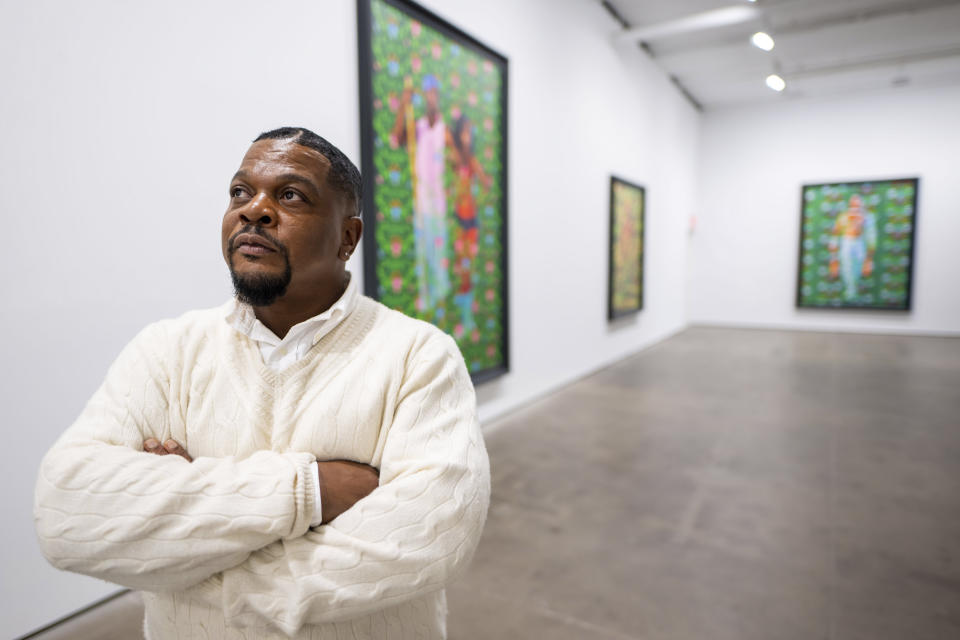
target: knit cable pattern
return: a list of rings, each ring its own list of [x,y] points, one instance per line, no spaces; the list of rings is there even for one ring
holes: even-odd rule
[[[65,432],[42,461],[36,489],[35,522],[42,552],[53,565],[145,591],[147,638],[441,638],[445,636],[443,587],[467,564],[479,540],[489,501],[489,464],[476,416],[474,391],[454,340],[434,328],[363,297],[349,318],[317,343],[306,358],[277,374],[264,366],[254,343],[225,324],[222,309],[194,312],[149,326],[126,347],[77,421]],[[310,530],[314,509],[309,467],[315,460],[351,459],[380,468],[380,487],[333,522]],[[147,438],[173,438],[185,445],[195,461],[143,453],[142,442]]]

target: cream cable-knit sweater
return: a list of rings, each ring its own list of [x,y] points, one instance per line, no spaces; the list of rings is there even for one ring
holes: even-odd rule
[[[473,387],[456,344],[443,332],[363,297],[348,318],[316,344],[307,356],[278,374],[265,366],[255,344],[224,322],[225,308],[193,312],[148,326],[125,348],[77,421],[63,434],[43,460],[36,489],[35,520],[42,552],[54,566],[145,591],[145,631],[150,640],[242,638],[445,638],[445,585],[470,559],[481,532],[489,500],[489,465],[477,419]],[[380,487],[328,525],[308,529],[315,510],[309,469],[315,460],[350,459],[380,468]],[[149,437],[178,440],[195,460],[143,453],[142,441]]]

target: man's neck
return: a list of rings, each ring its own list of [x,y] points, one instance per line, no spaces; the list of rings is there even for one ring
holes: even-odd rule
[[[254,306],[253,309],[258,320],[282,340],[292,327],[302,322],[322,313],[331,307],[344,293],[349,283],[349,275],[344,271],[342,281],[338,286],[315,289],[309,292],[298,294],[290,290],[274,303],[268,306]]]

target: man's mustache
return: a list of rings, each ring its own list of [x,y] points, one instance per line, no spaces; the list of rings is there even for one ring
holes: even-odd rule
[[[236,248],[235,244],[237,237],[243,234],[248,234],[260,236],[266,240],[284,256],[288,255],[287,249],[283,243],[263,230],[262,227],[254,225],[246,225],[230,237],[228,243],[228,252],[231,256],[235,252]]]

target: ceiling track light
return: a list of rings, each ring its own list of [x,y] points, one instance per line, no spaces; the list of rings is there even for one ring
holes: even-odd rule
[[[771,89],[777,92],[781,92],[786,88],[786,83],[784,79],[780,76],[776,74],[772,74],[767,76],[766,81],[766,85]]]
[[[756,47],[765,51],[771,51],[775,45],[773,38],[769,34],[762,32],[757,32],[752,35],[750,41]]]

